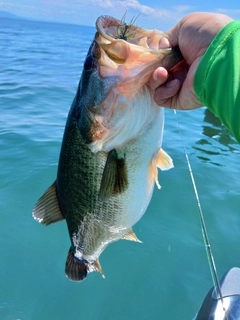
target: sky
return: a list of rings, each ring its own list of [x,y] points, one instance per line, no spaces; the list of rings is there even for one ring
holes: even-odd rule
[[[103,15],[110,15],[120,20],[127,10],[126,23],[139,14],[136,24],[139,26],[150,29],[154,28],[166,31],[179,21],[182,17],[191,12],[198,11],[218,12],[229,15],[235,19],[240,19],[240,5],[239,0],[197,0],[170,0],[166,1],[152,0],[10,0],[0,1],[0,10],[9,12],[22,17],[47,21],[78,24],[90,26],[94,26],[98,16]]]

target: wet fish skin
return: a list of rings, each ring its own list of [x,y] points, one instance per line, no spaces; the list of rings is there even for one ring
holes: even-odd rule
[[[107,36],[102,29],[119,25],[121,21],[105,16],[99,18],[97,22],[98,31],[90,47],[87,55],[76,95],[69,112],[62,143],[58,166],[57,179],[36,204],[33,211],[34,218],[41,223],[47,225],[65,219],[67,224],[71,241],[71,245],[67,258],[65,272],[71,280],[80,281],[86,278],[88,272],[97,271],[104,275],[98,260],[101,253],[109,243],[122,239],[139,241],[131,228],[143,215],[150,201],[155,180],[159,187],[157,167],[168,169],[172,167],[172,159],[161,150],[164,117],[163,110],[154,103],[152,94],[145,84],[156,66],[161,65],[169,69],[181,59],[180,53],[172,51],[153,52],[149,49],[143,50],[134,44],[130,48],[124,39],[120,41]],[[145,67],[143,63],[135,66],[137,71],[132,73],[132,65],[129,56],[137,51],[137,59],[142,56],[146,65],[150,57],[154,61]],[[121,48],[121,56],[118,55]]]

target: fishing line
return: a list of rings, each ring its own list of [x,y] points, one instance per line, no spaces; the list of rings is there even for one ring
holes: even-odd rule
[[[225,314],[224,318],[228,320],[227,314],[224,305],[223,298],[222,294],[219,280],[215,263],[208,235],[204,218],[200,202],[196,185],[191,166],[187,152],[182,134],[179,123],[176,110],[174,110],[174,114],[176,115],[176,119],[177,125],[183,148],[187,163],[190,176],[194,191],[198,207],[201,224],[201,228],[207,256],[213,283],[215,288],[217,288],[222,304],[223,310]]]

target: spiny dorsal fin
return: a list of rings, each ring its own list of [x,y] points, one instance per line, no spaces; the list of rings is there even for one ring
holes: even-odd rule
[[[46,191],[43,195],[38,201],[33,210],[33,215],[34,219],[43,224],[46,225],[60,221],[64,219],[64,217],[61,211],[58,200],[57,195],[56,184],[56,180]]]
[[[126,164],[125,159],[119,157],[116,150],[114,149],[109,152],[103,173],[100,189],[100,198],[104,200],[105,199],[110,196],[115,195],[121,194],[123,192],[127,189],[128,183]]]
[[[72,248],[70,248],[68,254],[68,256],[66,261],[65,272],[67,277],[71,280],[76,281],[80,281],[84,280],[87,276],[88,269],[86,264],[85,261],[77,259],[74,255]]]
[[[136,235],[133,231],[132,229],[126,233],[122,238],[123,239],[137,242],[141,243],[143,242],[139,240]]]

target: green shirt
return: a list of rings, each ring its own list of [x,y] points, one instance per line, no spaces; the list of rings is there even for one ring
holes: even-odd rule
[[[199,101],[206,106],[217,116],[218,116],[224,125],[231,130],[237,141],[240,143],[240,21],[232,21],[223,28],[216,36],[202,58],[197,69],[194,80],[194,88]]]

